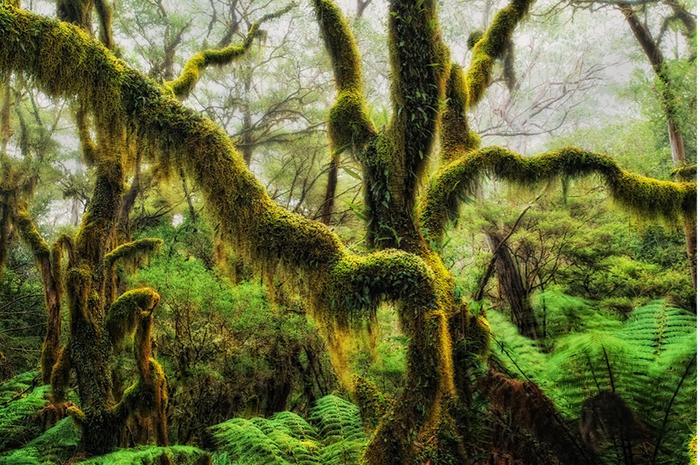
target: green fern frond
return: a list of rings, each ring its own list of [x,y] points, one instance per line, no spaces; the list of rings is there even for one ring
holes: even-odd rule
[[[146,465],[159,465],[163,463],[170,463],[173,465],[203,465],[209,463],[209,453],[195,447],[187,446],[177,445],[165,447],[148,446],[126,449],[120,449],[112,453],[95,457],[78,463],[85,465],[131,465],[135,464]]]
[[[213,459],[213,465],[353,465],[358,463],[367,441],[363,431],[358,407],[351,403],[333,395],[320,398],[310,413],[310,423],[293,412],[281,412],[268,419],[260,418],[245,419],[235,418],[209,428],[212,439],[217,451]]]
[[[28,443],[23,447],[12,451],[0,456],[0,463],[7,465],[38,465],[43,464],[66,463],[78,448],[80,437],[80,429],[71,418],[65,418],[39,436]]]

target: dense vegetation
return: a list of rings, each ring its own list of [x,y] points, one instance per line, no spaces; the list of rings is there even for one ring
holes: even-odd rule
[[[300,4],[271,0],[171,2],[164,0],[66,0],[25,2],[0,0],[0,464],[188,464],[557,465],[598,464],[651,465],[696,463],[696,23],[693,5],[677,0],[637,1],[570,0],[565,2],[432,0],[313,0]]]

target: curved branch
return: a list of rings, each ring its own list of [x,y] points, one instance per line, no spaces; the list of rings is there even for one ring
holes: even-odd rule
[[[476,106],[482,98],[490,82],[494,65],[496,60],[503,57],[511,43],[511,39],[514,29],[527,13],[534,0],[512,0],[510,4],[497,13],[488,29],[480,37],[473,47],[472,58],[466,73],[466,79],[468,102],[469,109]]]
[[[139,323],[143,318],[148,318],[160,300],[160,295],[154,290],[150,288],[140,288],[125,292],[114,301],[111,306],[107,315],[106,326],[111,342],[114,347],[118,347],[123,339],[127,336],[133,334],[136,330]]]
[[[557,177],[577,178],[597,174],[603,178],[612,197],[623,206],[644,216],[661,217],[673,221],[694,215],[696,206],[696,183],[663,181],[636,175],[621,169],[611,157],[575,148],[565,148],[526,158],[505,148],[497,147],[488,147],[469,153],[440,169],[433,177],[420,205],[420,223],[431,240],[439,240],[449,220],[457,215],[460,198],[473,189],[483,175],[490,174],[507,181],[528,185],[550,180]]]
[[[144,238],[122,244],[106,254],[104,258],[105,266],[109,269],[113,268],[120,261],[136,259],[147,256],[154,252],[162,245],[163,241],[157,238]]]
[[[263,23],[270,20],[281,16],[291,10],[296,5],[293,2],[284,8],[274,13],[265,15],[251,26],[246,36],[241,44],[234,44],[218,49],[209,49],[198,52],[186,62],[180,75],[173,80],[165,83],[166,87],[170,88],[177,97],[183,99],[187,97],[193,90],[201,76],[201,72],[207,67],[212,65],[223,66],[231,63],[245,54],[251,47],[254,39],[260,35],[260,28]]]

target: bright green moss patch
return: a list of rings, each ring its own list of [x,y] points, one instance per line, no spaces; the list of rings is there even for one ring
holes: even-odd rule
[[[506,149],[498,147],[489,147],[469,153],[442,168],[432,179],[421,201],[420,210],[421,225],[432,239],[439,239],[449,220],[456,217],[460,197],[473,189],[483,175],[489,174],[506,181],[524,185],[530,185],[551,180],[557,177],[576,178],[597,174],[602,178],[614,200],[628,209],[644,216],[665,218],[671,221],[678,221],[681,217],[694,215],[696,206],[696,183],[681,183],[657,180],[636,175],[623,170],[608,156],[573,148],[566,148],[526,158]]]

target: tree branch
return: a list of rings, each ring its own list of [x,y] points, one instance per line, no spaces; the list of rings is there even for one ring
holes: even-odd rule
[[[244,55],[252,45],[255,38],[259,36],[261,25],[265,22],[281,16],[291,10],[296,5],[292,3],[277,12],[265,15],[251,26],[246,36],[241,44],[231,45],[217,49],[209,49],[201,51],[197,53],[187,61],[180,75],[176,79],[166,82],[165,86],[171,89],[178,98],[184,99],[191,93],[201,76],[201,72],[206,68],[211,65],[223,66],[230,63]]]
[[[498,12],[489,27],[474,45],[472,53],[472,58],[466,72],[466,80],[468,103],[468,108],[473,108],[480,102],[492,78],[493,67],[497,59],[502,58],[509,46],[514,29],[527,13],[534,0],[512,0],[510,4]]]
[[[612,197],[626,208],[646,216],[663,217],[675,222],[682,217],[691,217],[695,214],[696,202],[696,183],[663,181],[636,175],[623,170],[608,156],[575,148],[566,148],[526,158],[505,148],[488,147],[469,153],[440,169],[433,177],[425,194],[421,200],[419,216],[421,226],[432,240],[439,241],[449,220],[457,217],[460,197],[474,188],[483,174],[491,174],[503,180],[526,185],[547,181],[560,176],[575,178],[596,174],[603,178]]]

